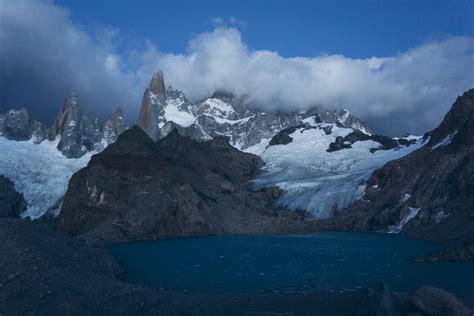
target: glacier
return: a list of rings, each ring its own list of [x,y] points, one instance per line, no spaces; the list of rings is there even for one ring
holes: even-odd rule
[[[309,118],[302,121],[317,128],[299,128],[289,136],[293,139],[289,144],[268,146],[269,140],[265,139],[260,143],[244,150],[259,155],[265,163],[260,175],[252,182],[253,189],[257,190],[267,187],[277,186],[283,191],[282,195],[274,201],[272,206],[278,208],[287,208],[293,210],[303,211],[309,219],[324,218],[331,217],[335,212],[348,206],[355,201],[363,198],[366,182],[374,170],[382,166],[389,161],[402,157],[422,146],[422,139],[418,138],[416,144],[406,147],[402,146],[389,150],[377,150],[371,154],[370,149],[380,147],[379,143],[372,140],[354,142],[353,147],[332,152],[327,152],[330,143],[334,142],[337,136],[346,136],[354,129],[340,127],[335,124],[321,123],[314,123],[313,119]],[[332,133],[327,135],[322,128],[332,125]]]
[[[44,215],[51,207],[58,203],[66,192],[69,180],[75,172],[87,165],[93,153],[88,153],[79,158],[66,158],[57,148],[59,139],[53,141],[45,140],[39,144],[35,144],[32,140],[28,141],[19,141],[9,140],[4,137],[0,137],[0,173],[11,179],[14,182],[15,188],[18,192],[22,193],[27,203],[27,210],[20,215],[24,218],[28,217],[32,219],[37,219]]]

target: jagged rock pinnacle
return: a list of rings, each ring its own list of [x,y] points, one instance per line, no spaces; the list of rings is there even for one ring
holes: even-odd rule
[[[159,71],[153,75],[152,79],[149,84],[147,88],[148,91],[156,95],[163,96],[166,98],[166,91],[164,81],[164,76],[162,71],[161,70]]]
[[[162,111],[166,101],[166,92],[163,73],[161,70],[155,73],[146,89],[143,97],[139,116],[136,124],[143,129],[147,133],[149,137],[155,140],[160,138],[159,122],[158,121],[160,112]]]

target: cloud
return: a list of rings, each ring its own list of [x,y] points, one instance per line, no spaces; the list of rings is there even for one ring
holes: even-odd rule
[[[79,94],[81,102],[89,110],[102,115],[109,115],[116,106],[136,103],[137,93],[134,87],[134,74],[125,72],[121,67],[121,57],[115,50],[114,38],[118,35],[118,30],[106,26],[97,31],[96,38],[73,23],[70,12],[66,9],[45,1],[3,1],[0,5],[0,106],[4,108],[26,105],[37,118],[50,121],[55,116],[68,93],[75,91]]]
[[[426,43],[392,57],[360,59],[353,59],[338,55],[286,58],[273,51],[251,51],[242,40],[240,32],[234,28],[218,28],[210,32],[200,34],[189,42],[189,53],[185,55],[167,54],[156,56],[156,68],[163,69],[169,82],[182,89],[193,99],[202,99],[218,89],[248,95],[269,111],[299,111],[314,105],[324,108],[347,108],[360,117],[367,120],[378,131],[391,134],[398,134],[407,131],[421,133],[435,127],[440,121],[458,94],[474,86],[474,79],[472,70],[474,42],[473,38],[454,37]]]
[[[237,18],[233,16],[228,17],[230,18],[219,17],[215,17],[211,18],[211,22],[212,24],[215,28],[230,27],[235,27],[241,29],[245,29],[247,26],[247,22],[243,20]]]
[[[474,38],[452,37],[424,43],[407,51],[391,56],[354,59],[339,55],[329,55],[286,58],[273,51],[253,50],[245,44],[237,27],[242,21],[235,18],[214,18],[215,29],[198,35],[191,39],[186,52],[180,54],[160,52],[156,43],[145,40],[137,47],[117,48],[124,42],[118,30],[109,25],[93,33],[87,32],[73,22],[70,12],[49,2],[23,1],[2,3],[0,10],[0,105],[27,105],[39,114],[56,113],[65,95],[72,90],[79,92],[83,106],[90,111],[108,115],[116,105],[125,105],[127,117],[136,117],[144,88],[154,72],[162,68],[167,82],[184,91],[192,101],[207,97],[218,89],[247,95],[267,111],[300,111],[314,105],[324,108],[346,108],[369,123],[379,133],[398,134],[406,132],[419,133],[432,129],[439,123],[457,95],[474,86],[472,67],[474,60]]]

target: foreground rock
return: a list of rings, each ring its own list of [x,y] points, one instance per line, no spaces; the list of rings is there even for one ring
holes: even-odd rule
[[[441,289],[427,286],[423,286],[417,290],[411,298],[411,302],[415,307],[418,310],[425,315],[470,315],[472,312],[464,304],[451,294]]]
[[[55,227],[69,236],[82,238],[93,244],[187,236],[219,234],[233,234],[303,232],[309,229],[309,223],[279,216],[265,206],[267,202],[265,192],[252,192],[247,188],[249,180],[253,178],[262,162],[257,156],[241,152],[231,146],[226,138],[216,138],[211,141],[201,143],[181,136],[175,131],[157,143],[153,142],[139,127],[134,127],[121,135],[116,142],[108,147],[101,153],[93,156],[87,167],[74,174],[70,181],[63,205]]]
[[[0,175],[0,217],[19,217],[20,214],[26,210],[26,203],[22,195],[15,190],[13,182],[5,176]]]
[[[124,282],[121,278],[123,272],[113,258],[104,250],[89,247],[76,240],[72,240],[51,231],[46,227],[36,222],[24,221],[17,219],[0,219],[0,301],[0,314],[5,315],[258,315],[405,315],[410,313],[414,315],[426,315],[421,312],[429,311],[436,315],[470,315],[463,312],[469,310],[448,293],[437,289],[422,290],[410,299],[410,295],[392,292],[385,286],[380,285],[370,289],[347,292],[321,293],[268,293],[224,294],[184,293],[161,291],[148,287]]]
[[[366,231],[386,231],[405,234],[413,237],[440,241],[473,243],[474,237],[474,89],[468,91],[458,98],[440,125],[425,137],[429,139],[423,147],[400,159],[392,161],[374,172],[368,181],[366,190],[362,200],[342,212],[334,219],[327,221],[333,229],[344,229]]]

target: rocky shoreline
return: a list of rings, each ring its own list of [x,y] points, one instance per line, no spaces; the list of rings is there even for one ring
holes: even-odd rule
[[[443,249],[438,252],[422,256],[418,256],[414,258],[414,262],[452,262],[450,263],[459,262],[474,262],[474,243],[456,243],[448,245]]]

